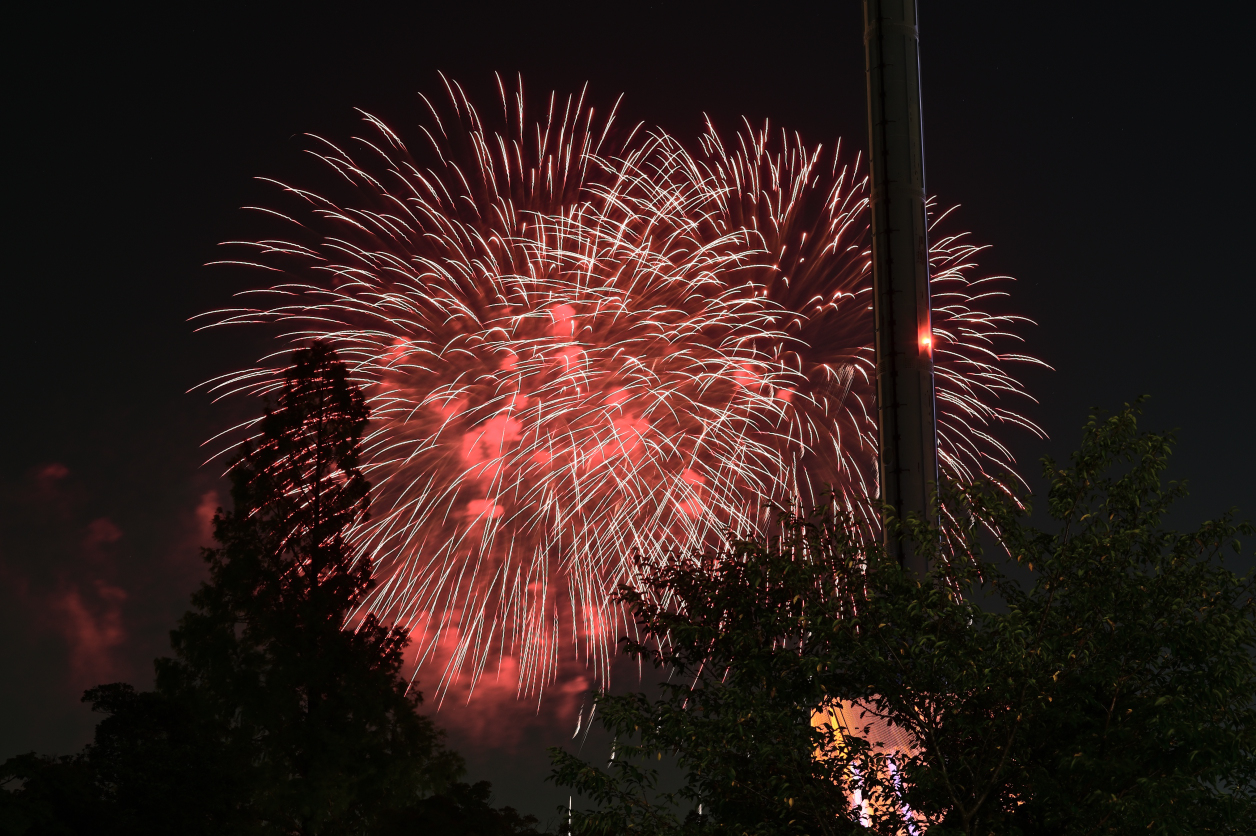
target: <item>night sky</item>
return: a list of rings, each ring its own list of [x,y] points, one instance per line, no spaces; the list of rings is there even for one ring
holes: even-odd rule
[[[6,19],[6,108],[3,413],[0,489],[0,759],[27,750],[67,754],[89,740],[95,719],[77,699],[86,686],[121,679],[143,686],[203,569],[197,553],[225,487],[202,442],[249,414],[247,401],[215,406],[195,384],[250,363],[271,347],[259,329],[195,333],[188,317],[231,304],[232,294],[261,281],[256,275],[201,266],[219,256],[219,241],[250,237],[257,223],[238,208],[271,198],[252,178],[300,172],[306,131],[342,141],[356,131],[359,106],[405,133],[422,118],[417,92],[440,95],[439,70],[463,82],[484,106],[493,101],[493,71],[522,75],[533,98],[590,84],[592,103],[603,108],[624,92],[623,116],[692,140],[704,112],[728,132],[742,115],[799,131],[808,141],[866,147],[862,23],[858,0],[745,7],[659,3],[560,5],[409,4],[230,12],[222,3],[191,10],[80,12],[50,4]],[[1055,369],[1024,374],[1039,403],[1026,411],[1051,437],[1010,436],[1026,474],[1041,455],[1068,456],[1090,406],[1113,408],[1147,393],[1147,427],[1180,430],[1172,476],[1191,480],[1192,493],[1173,522],[1185,527],[1235,505],[1256,516],[1256,379],[1252,321],[1256,295],[1251,33],[1256,20],[1251,3],[1215,3],[1190,15],[1184,5],[922,0],[921,27],[927,187],[944,204],[962,204],[957,222],[994,247],[981,258],[984,271],[1016,276],[1014,308],[1037,321],[1027,349]],[[446,705],[436,716],[469,759],[472,778],[492,778],[499,800],[548,816],[559,793],[542,785],[543,747],[570,739],[575,717],[528,703],[490,715],[472,706]]]

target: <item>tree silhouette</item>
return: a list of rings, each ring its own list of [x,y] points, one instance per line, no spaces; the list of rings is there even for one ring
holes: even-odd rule
[[[359,451],[368,416],[363,397],[330,347],[319,342],[295,353],[291,370],[231,468],[233,510],[214,516],[215,548],[204,550],[210,577],[192,597],[193,606],[171,634],[173,657],[156,660],[156,688],[144,694],[121,682],[90,689],[83,698],[104,714],[93,743],[77,758],[10,760],[0,778],[23,782],[20,792],[4,794],[5,826],[15,833],[347,834],[395,832],[426,821],[429,833],[488,834],[530,832],[534,819],[490,808],[488,786],[456,784],[464,765],[429,719],[417,713],[421,697],[400,675],[407,635],[358,610],[373,581],[370,557],[355,552],[346,535],[368,514],[369,486],[359,468]],[[59,813],[48,813],[54,797],[77,797],[84,799]],[[87,828],[80,821],[91,807]]]
[[[637,615],[640,639],[624,641],[627,652],[666,671],[660,694],[598,695],[597,716],[617,742],[606,767],[554,749],[554,778],[597,804],[571,815],[575,833],[732,834],[1093,834],[1250,833],[1256,807],[1256,571],[1239,577],[1221,559],[1254,529],[1225,514],[1186,534],[1165,530],[1162,521],[1184,486],[1162,481],[1172,439],[1138,430],[1134,408],[1107,419],[1092,418],[1070,467],[1045,462],[1054,532],[1037,532],[999,492],[974,488],[947,499],[961,532],[944,555],[938,533],[916,523],[907,527],[918,547],[931,550],[932,581],[923,582],[883,551],[851,535],[851,522],[823,509],[805,517],[785,515],[774,537],[734,540],[726,550],[643,571],[641,583],[620,590]],[[669,788],[657,766],[664,757],[678,765],[683,779]],[[986,525],[1000,534],[993,560],[982,553]]]
[[[355,554],[345,537],[367,514],[369,486],[358,467],[360,439],[368,417],[363,397],[329,347],[318,343],[295,354],[293,366],[253,439],[245,443],[231,471],[233,511],[215,516],[216,549],[206,550],[211,579],[193,596],[193,608],[171,635],[175,657],[157,662],[157,691],[194,705],[193,716],[209,719],[214,748],[236,776],[248,775],[252,792],[237,813],[244,820],[288,833],[341,832],[369,821],[373,811],[403,806],[448,784],[461,770],[461,761],[444,747],[432,723],[415,712],[420,699],[399,676],[406,635],[381,625],[373,613],[349,623],[373,582],[370,558]],[[229,787],[239,778],[220,776]]]

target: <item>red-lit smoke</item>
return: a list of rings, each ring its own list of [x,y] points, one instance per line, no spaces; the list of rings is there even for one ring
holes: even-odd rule
[[[313,152],[339,180],[324,194],[285,185],[288,207],[261,210],[284,225],[282,235],[248,243],[232,264],[255,265],[282,277],[248,308],[218,312],[218,323],[280,323],[293,344],[320,337],[333,343],[367,393],[373,414],[364,457],[373,488],[372,518],[355,536],[382,578],[370,606],[412,627],[419,661],[444,690],[509,672],[512,690],[535,693],[552,680],[563,660],[579,660],[595,679],[606,679],[617,637],[632,627],[609,593],[633,574],[634,560],[658,561],[761,525],[767,503],[812,503],[828,485],[856,513],[867,516],[877,489],[867,189],[859,158],[764,126],[722,137],[712,125],[692,147],[662,132],[617,128],[614,110],[600,117],[580,97],[550,98],[534,120],[519,93],[502,93],[496,124],[487,124],[455,83],[446,108],[431,106],[413,152],[391,128],[367,115],[368,134],[349,151],[318,139]],[[1008,351],[1021,318],[993,313],[1005,277],[980,277],[965,233],[946,233],[935,213],[931,256],[935,312],[931,346],[936,364],[942,468],[963,480],[982,473],[1007,479],[1012,458],[997,436],[1010,424],[1037,429],[1004,404],[1025,395],[1011,368],[1032,359]],[[217,380],[219,390],[264,393],[277,386],[283,367],[268,364]]]

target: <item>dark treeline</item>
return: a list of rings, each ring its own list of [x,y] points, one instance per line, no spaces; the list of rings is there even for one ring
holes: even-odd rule
[[[618,595],[635,613],[639,638],[625,642],[628,653],[669,673],[659,695],[600,695],[597,717],[616,742],[613,760],[592,763],[555,749],[556,779],[596,805],[572,813],[574,829],[587,836],[721,834],[752,836],[859,834],[883,836],[1111,836],[1139,834],[1252,834],[1256,829],[1256,571],[1240,576],[1224,564],[1254,529],[1225,513],[1184,534],[1164,528],[1165,515],[1186,489],[1164,479],[1172,438],[1138,430],[1136,407],[1092,419],[1070,464],[1045,463],[1052,531],[1036,531],[1007,493],[978,484],[952,490],[943,505],[950,521],[943,533],[908,519],[904,531],[931,560],[930,577],[922,579],[859,535],[853,521],[824,508],[801,516],[783,514],[775,537],[734,539],[727,551],[642,568],[643,581]],[[671,760],[683,777],[678,785],[658,770],[659,760]]]
[[[599,720],[614,741],[609,761],[589,762],[555,749],[552,779],[585,801],[562,818],[563,830],[593,836],[874,834],[878,836],[1249,834],[1256,809],[1256,571],[1240,577],[1223,562],[1254,529],[1226,513],[1185,534],[1166,530],[1162,521],[1185,486],[1163,480],[1173,439],[1138,429],[1136,408],[1089,422],[1071,464],[1046,463],[1053,532],[1034,530],[1016,500],[983,484],[947,489],[944,532],[887,517],[932,558],[927,579],[906,571],[832,508],[782,518],[771,538],[732,539],[725,550],[643,567],[639,582],[616,593],[639,627],[623,649],[665,672],[659,695],[595,694]],[[104,716],[85,751],[66,757],[21,755],[0,766],[0,832],[25,836],[96,834],[311,834],[517,836],[537,833],[537,819],[492,806],[490,785],[461,783],[464,768],[401,675],[406,636],[360,608],[374,582],[370,562],[345,537],[367,515],[369,487],[357,464],[368,409],[331,349],[319,343],[296,353],[287,380],[231,469],[233,509],[215,517],[215,548],[204,550],[210,574],[172,635],[172,657],[158,659],[152,692],[116,682],[91,689],[83,698]]]
[[[154,690],[143,693],[122,682],[89,689],[83,699],[104,716],[84,752],[51,758],[32,753],[12,758],[0,767],[0,831],[28,836],[60,834],[441,834],[483,836],[536,833],[536,818],[493,807],[488,783],[462,784],[463,760],[444,745],[443,734],[419,710],[421,695],[400,676],[406,634],[357,611],[374,582],[370,559],[354,552],[345,534],[368,513],[369,485],[359,469],[360,440],[368,415],[364,400],[329,347],[319,344],[295,353],[293,366],[251,441],[243,444],[231,471],[233,509],[214,517],[216,547],[203,552],[211,573],[171,636],[173,656],[157,660]]]

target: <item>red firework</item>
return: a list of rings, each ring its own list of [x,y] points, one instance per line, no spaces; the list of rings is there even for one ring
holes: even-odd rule
[[[530,121],[522,93],[501,93],[500,128],[487,127],[458,84],[448,83],[449,108],[430,107],[422,154],[412,154],[396,133],[374,117],[354,154],[320,140],[315,155],[349,187],[340,201],[283,185],[297,203],[291,211],[262,210],[292,225],[285,238],[246,243],[252,254],[231,262],[282,272],[289,280],[263,291],[261,306],[219,312],[218,324],[281,322],[291,343],[321,338],[335,345],[366,392],[373,416],[363,461],[374,487],[372,520],[356,533],[360,548],[376,560],[381,581],[369,606],[413,627],[421,664],[440,666],[440,689],[474,684],[490,665],[517,675],[520,692],[538,692],[555,676],[561,659],[583,659],[600,679],[607,677],[616,638],[632,628],[609,595],[641,559],[655,561],[718,542],[727,528],[748,531],[760,526],[767,503],[812,503],[830,486],[849,508],[867,517],[876,493],[876,450],[866,184],[858,161],[781,133],[745,128],[727,146],[711,125],[692,151],[667,134],[615,129],[615,111],[600,119],[579,97],[550,98],[542,119]],[[1038,429],[1001,403],[1025,392],[1009,369],[1033,359],[1001,349],[1022,319],[985,311],[1004,277],[974,278],[979,247],[937,231],[932,249],[941,462],[946,473],[962,479],[1013,474],[1011,456],[994,434],[1009,423]],[[264,393],[275,386],[284,369],[269,363],[217,381],[222,390]]]

